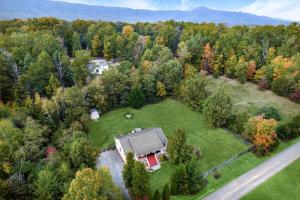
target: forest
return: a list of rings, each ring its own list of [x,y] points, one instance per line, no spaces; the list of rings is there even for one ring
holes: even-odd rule
[[[110,200],[123,199],[120,190],[115,186],[109,173],[106,169],[95,170],[95,159],[99,150],[92,147],[88,134],[89,110],[94,107],[104,113],[117,108],[129,106],[138,109],[147,104],[158,102],[168,97],[179,99],[194,110],[203,113],[209,126],[227,128],[240,135],[255,145],[253,151],[258,155],[264,155],[276,147],[278,137],[285,140],[293,138],[300,134],[300,116],[296,117],[285,123],[277,126],[280,116],[272,107],[260,112],[265,114],[251,117],[244,114],[231,112],[232,103],[229,95],[220,88],[211,94],[206,88],[208,78],[223,76],[237,80],[241,83],[254,82],[260,90],[269,90],[300,104],[300,25],[294,22],[289,25],[269,26],[229,26],[225,24],[176,22],[172,21],[153,23],[139,23],[133,24],[78,20],[70,22],[50,17],[22,20],[0,21],[0,199],[106,199]],[[119,62],[118,66],[109,68],[98,77],[91,73],[87,66],[93,57],[103,57],[108,61]],[[144,197],[143,190],[135,192],[137,199]],[[184,130],[178,130],[177,136],[184,135]],[[89,180],[90,184],[84,188],[85,180]],[[177,138],[170,138],[175,144]],[[173,154],[178,151],[172,148]]]

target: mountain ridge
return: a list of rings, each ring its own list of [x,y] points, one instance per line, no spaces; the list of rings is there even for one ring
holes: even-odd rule
[[[112,21],[119,21],[135,23],[136,22],[152,22],[172,20],[179,21],[200,22],[198,23],[204,22],[225,23],[229,25],[270,25],[289,24],[289,21],[262,16],[259,16],[247,13],[232,11],[215,10],[202,6],[200,6],[191,10],[184,11],[180,10],[153,10],[137,9],[118,7],[110,7],[90,5],[47,0],[13,0],[15,1],[0,0],[0,19],[28,18],[45,17],[49,16],[59,18],[70,21],[78,19]]]

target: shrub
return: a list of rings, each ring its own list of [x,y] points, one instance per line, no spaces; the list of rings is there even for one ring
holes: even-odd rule
[[[288,76],[282,76],[273,81],[272,84],[272,91],[278,95],[283,96],[289,96],[294,90],[295,86],[295,82],[293,78],[294,77]]]
[[[221,173],[217,170],[216,170],[213,175],[215,179],[219,179],[221,177]]]
[[[262,79],[258,81],[258,89],[263,90],[269,89],[269,87],[270,87],[268,82],[266,78],[262,78]]]
[[[169,159],[167,155],[165,154],[163,154],[159,156],[159,160],[160,162],[167,161]]]
[[[227,128],[233,132],[233,133],[238,134],[242,134],[244,131],[244,126],[247,121],[249,118],[250,117],[248,113],[246,112],[233,112],[230,117],[227,124]]]
[[[272,119],[272,118],[278,121],[282,120],[281,119],[281,116],[279,112],[276,108],[272,107],[264,107],[260,109],[256,114],[257,115],[263,115],[265,119]]]
[[[197,159],[200,159],[202,155],[202,153],[201,149],[194,147],[193,150],[194,157]]]
[[[294,93],[292,93],[290,97],[289,96],[290,100],[291,100],[298,103],[300,102],[300,90],[295,91]]]
[[[254,148],[254,152],[259,155],[264,155],[266,154],[274,148],[277,142],[277,136],[275,132],[270,133],[272,134],[257,134],[255,135],[253,140]]]
[[[275,129],[277,124],[276,120],[272,119],[265,119],[261,116],[257,116],[255,117],[249,118],[247,122],[244,127],[244,129],[243,136],[250,141],[254,142],[253,141],[256,134],[265,134],[269,135],[273,133]]]
[[[288,125],[291,131],[291,135],[292,133],[295,137],[296,136],[300,134],[300,115],[297,116],[293,118],[293,119]]]
[[[4,105],[1,105],[1,101],[0,103],[0,119],[3,118],[8,118],[10,116],[10,112],[8,107]]]
[[[277,125],[276,132],[277,134],[280,139],[287,140],[291,138],[292,138],[292,134],[290,128],[288,124],[282,124],[278,126]]]

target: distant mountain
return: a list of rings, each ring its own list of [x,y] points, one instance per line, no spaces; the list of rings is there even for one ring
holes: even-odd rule
[[[0,0],[0,19],[30,18],[50,16],[67,20],[84,19],[95,20],[112,21],[135,22],[153,22],[171,20],[197,22],[205,22],[226,23],[230,25],[263,25],[267,24],[271,25],[288,24],[288,21],[261,16],[254,15],[246,13],[215,10],[204,7],[199,7],[195,9],[187,11],[171,10],[160,10],[156,11],[150,10],[143,10],[124,8],[113,7],[95,6],[80,4],[67,3],[63,2],[47,0]]]

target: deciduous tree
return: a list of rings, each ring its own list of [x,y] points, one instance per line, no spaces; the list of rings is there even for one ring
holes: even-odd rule
[[[209,126],[218,127],[220,127],[224,125],[227,121],[230,116],[232,107],[232,102],[230,97],[221,89],[219,89],[214,93],[206,99],[203,105],[203,115]]]

